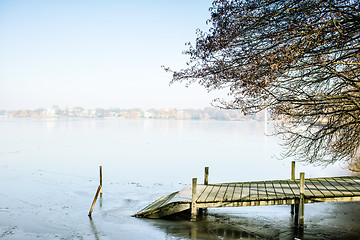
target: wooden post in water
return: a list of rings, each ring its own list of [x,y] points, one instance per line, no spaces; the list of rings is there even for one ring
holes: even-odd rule
[[[299,198],[296,198],[295,201],[295,207],[294,205],[295,211],[295,216],[294,221],[296,226],[298,226],[299,220],[299,202],[300,202]]]
[[[306,173],[302,172],[300,174],[300,198],[299,215],[299,226],[302,227],[304,226],[304,206],[305,188],[305,174]]]
[[[292,161],[291,164],[291,180],[294,181],[295,179],[295,161]],[[291,204],[291,213],[293,216],[294,212],[294,204]]]
[[[196,221],[197,211],[196,201],[197,197],[197,178],[193,178],[192,181],[192,195],[191,212],[191,221]]]
[[[292,161],[291,166],[291,180],[295,180],[295,161]]]
[[[205,167],[204,178],[204,185],[208,185],[209,168],[210,167]],[[207,213],[207,208],[199,208],[199,214],[204,215],[208,214]]]
[[[100,166],[100,184],[101,188],[100,189],[100,197],[102,197],[102,166]]]
[[[209,167],[205,167],[204,183],[204,185],[208,185],[208,179],[209,171]]]
[[[102,187],[101,186],[100,184],[98,188],[95,196],[91,207],[89,212],[88,216],[91,217],[92,212],[94,208],[96,201],[98,197],[99,193],[100,192]]]

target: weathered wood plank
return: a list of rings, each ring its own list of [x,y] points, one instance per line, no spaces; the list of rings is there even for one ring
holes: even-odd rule
[[[206,200],[210,194],[212,190],[214,187],[214,185],[206,185],[206,187],[199,197],[198,197],[197,201],[199,202],[203,202],[206,201]]]
[[[290,198],[294,197],[293,192],[290,188],[288,184],[288,181],[287,181],[283,180],[285,181],[280,181],[280,184],[283,191],[284,195],[286,195],[286,198]]]
[[[346,197],[331,197],[327,198],[323,197],[321,198],[317,198],[305,199],[305,203],[309,203],[326,202],[345,202],[360,201],[360,196],[348,196]]]
[[[259,182],[257,183],[258,191],[258,199],[264,199],[268,198],[268,196],[265,183],[263,182]]]
[[[299,180],[294,180],[296,181],[291,181],[290,184],[295,195],[298,196],[300,195],[300,184]]]
[[[360,178],[350,177],[349,180],[351,181],[346,181],[345,179],[345,184],[350,190],[351,188],[353,192],[360,192]],[[342,177],[341,179],[343,179]]]
[[[277,181],[272,181],[274,187],[275,193],[276,191],[277,198],[282,199],[286,198],[286,195],[283,190],[279,180],[275,180]]]
[[[271,181],[266,181],[265,184],[265,186],[267,190],[268,198],[274,199],[278,197],[277,196],[276,192],[274,188],[274,186]]]
[[[326,180],[322,179],[324,178],[320,178],[318,179],[314,179],[312,180],[316,185],[325,197],[332,197],[336,195],[328,188]]]
[[[200,191],[198,196],[197,201],[200,201],[201,198],[204,198],[205,200],[204,196],[207,196],[208,193],[206,192],[208,192],[210,187],[208,185],[204,185],[205,187],[201,190],[203,191]]]
[[[297,186],[294,180],[288,180],[287,183],[289,187],[290,191],[291,189],[292,197],[295,198],[299,195],[297,194],[296,193],[295,188],[297,188]]]
[[[327,186],[330,191],[334,193],[335,196],[345,196],[345,194],[341,191],[339,187],[340,187],[333,179],[325,178],[325,180],[328,184]]]
[[[234,194],[236,184],[234,185],[229,184],[227,187],[226,194],[225,192],[223,199],[224,197],[224,201],[231,201],[233,197],[233,192]]]
[[[243,192],[243,183],[239,183],[234,186],[236,186],[234,192],[233,196],[232,201],[239,201],[241,199]]]
[[[338,187],[338,189],[340,189],[344,195],[351,195],[351,196],[355,195],[355,192],[354,192],[350,189],[345,186],[345,182],[346,183],[343,179],[339,178],[332,178],[336,183]]]
[[[249,187],[249,199],[254,200],[258,200],[258,198],[257,183],[255,182],[250,182]]]
[[[250,183],[243,183],[242,189],[242,193],[240,197],[240,200],[248,200],[249,198],[249,191]]]
[[[312,189],[312,193],[313,193],[315,197],[325,197],[325,194],[321,191],[322,189],[322,185],[318,183],[318,182],[313,179],[309,179],[305,182],[307,182],[311,183],[314,187]]]
[[[174,196],[178,194],[178,192],[175,192],[171,194],[160,198],[149,205],[137,213],[138,214],[145,216],[149,215],[154,212],[167,202],[173,198]]]
[[[318,178],[317,181],[318,181],[322,184],[324,188],[334,196],[337,196],[336,191],[338,190],[332,186],[334,185],[332,185],[325,179],[327,178]],[[341,192],[340,195],[341,196],[342,196]]]
[[[218,185],[214,185],[214,187],[205,201],[210,202],[216,201],[215,200],[217,195],[220,190],[222,185],[220,184]]]
[[[242,187],[241,186],[243,185],[237,184],[234,185],[234,190],[232,196],[231,201],[234,201],[236,192],[240,192],[241,194]],[[236,190],[239,189],[238,191]]]
[[[305,195],[308,196],[314,197],[316,196],[315,194],[317,190],[318,192],[318,190],[315,185],[312,185],[314,184],[310,181],[305,181]]]
[[[166,202],[170,201],[174,196],[178,194],[178,192],[174,192],[176,193],[173,193],[167,196],[162,197],[155,201],[147,207],[142,210],[145,211],[152,208],[157,208],[164,204]]]
[[[224,201],[224,197],[228,188],[228,184],[222,184],[220,187],[220,188],[213,201]]]

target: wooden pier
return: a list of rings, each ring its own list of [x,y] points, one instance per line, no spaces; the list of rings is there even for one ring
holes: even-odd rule
[[[185,211],[191,209],[191,220],[196,220],[197,209],[207,208],[226,207],[260,206],[271,205],[294,205],[296,217],[299,216],[298,221],[299,225],[304,225],[304,203],[329,202],[341,202],[360,201],[360,176],[333,177],[319,178],[309,178],[305,179],[302,172],[299,179],[289,180],[279,180],[227,183],[207,184],[207,176],[205,176],[205,184],[197,185],[197,180],[193,178],[193,185],[159,199],[135,214],[135,217],[160,218]]]

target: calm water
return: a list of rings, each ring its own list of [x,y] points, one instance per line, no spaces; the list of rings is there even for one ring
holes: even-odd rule
[[[191,178],[196,177],[202,182],[205,165],[210,167],[209,182],[223,182],[277,179],[288,179],[290,175],[290,159],[286,161],[276,159],[281,149],[276,138],[265,136],[264,131],[272,126],[258,122],[140,120],[17,120],[1,119],[0,127],[0,239],[241,239],[292,239],[296,238],[317,239],[360,239],[360,203],[335,203],[305,205],[305,229],[303,234],[297,232],[287,206],[210,209],[208,214],[195,223],[183,219],[171,220],[151,220],[134,218],[130,216],[156,199],[191,184]],[[337,164],[326,168],[297,164],[296,174],[303,170],[308,177],[352,175],[344,166]],[[87,215],[99,182],[99,165],[103,165],[103,197],[97,202],[91,220]]]

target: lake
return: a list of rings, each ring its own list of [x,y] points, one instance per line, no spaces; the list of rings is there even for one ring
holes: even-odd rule
[[[271,131],[272,125],[268,123],[252,121],[214,121],[141,119],[137,120],[123,119],[91,120],[87,119],[61,120],[0,119],[0,239],[241,239],[345,239],[360,239],[360,203],[322,203],[305,205],[305,228],[303,233],[298,232],[294,225],[289,206],[276,206],[210,209],[207,215],[202,217],[196,222],[190,222],[186,219],[160,220],[138,219],[131,216],[154,200],[191,184],[192,177],[197,177],[202,183],[205,165],[210,168],[209,183],[280,179],[290,179],[291,159],[279,160],[281,149],[278,138],[266,136],[265,132]],[[356,175],[346,169],[346,165],[336,164],[327,167],[296,164],[296,177],[301,170],[308,177]],[[99,183],[99,165],[103,166],[103,196],[96,204],[91,219],[87,215]]]

